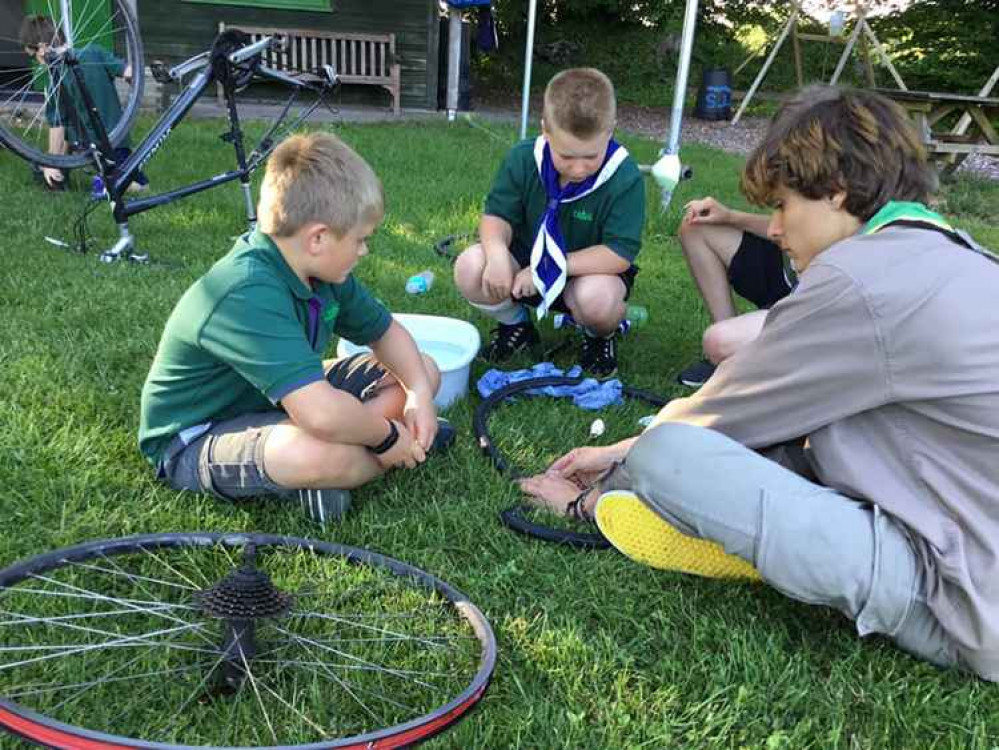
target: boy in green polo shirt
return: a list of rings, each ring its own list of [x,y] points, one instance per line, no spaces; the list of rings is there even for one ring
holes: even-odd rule
[[[51,80],[47,94],[45,115],[48,126],[48,151],[54,154],[63,154],[75,148],[84,147],[98,138],[91,128],[82,93],[79,89],[75,75],[65,72],[59,78],[60,91],[56,91]],[[115,77],[131,80],[131,71],[126,63],[99,45],[91,43],[75,50],[83,83],[97,110],[105,130],[109,132],[118,124],[122,115],[122,108],[114,82]],[[63,45],[62,37],[50,18],[44,15],[32,15],[25,18],[20,29],[19,40],[26,53],[41,67],[48,66],[47,54]],[[41,167],[41,176],[45,186],[51,190],[65,189],[65,174],[58,168]],[[121,163],[131,154],[127,139],[114,150],[115,163]],[[149,182],[143,172],[139,171],[129,190],[143,190]]]
[[[261,190],[258,228],[247,234],[180,298],[167,323],[141,396],[140,449],[173,488],[211,493],[229,500],[270,493],[296,501],[309,516],[321,523],[338,518],[349,506],[349,491],[395,467],[412,468],[423,461],[439,430],[433,398],[441,380],[432,360],[422,358],[411,336],[350,272],[367,252],[367,241],[384,215],[382,185],[368,164],[334,135],[317,133],[288,139],[270,156]],[[372,353],[324,363],[322,356],[335,334],[371,348]]]
[[[454,274],[456,285],[468,301],[498,322],[482,356],[499,363],[541,341],[525,306],[536,307],[539,318],[552,309],[570,313],[584,329],[580,362],[586,371],[598,377],[609,377],[617,371],[615,334],[626,313],[626,303],[638,269],[633,263],[640,249],[645,213],[644,185],[637,164],[612,137],[616,119],[616,100],[611,80],[594,68],[564,70],[551,80],[545,90],[541,137],[514,145],[501,166],[485,203],[479,227],[480,242],[466,249],[456,261]]]

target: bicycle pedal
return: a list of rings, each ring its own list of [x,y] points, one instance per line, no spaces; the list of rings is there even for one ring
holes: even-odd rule
[[[150,71],[157,82],[163,84],[168,84],[174,82],[169,69],[164,62],[157,60],[149,64]]]

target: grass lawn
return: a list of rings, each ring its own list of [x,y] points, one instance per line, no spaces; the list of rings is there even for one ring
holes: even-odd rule
[[[376,550],[427,569],[462,589],[490,618],[499,640],[499,661],[492,686],[476,713],[428,746],[446,748],[648,748],[689,747],[998,748],[999,692],[987,684],[921,664],[877,637],[860,642],[849,622],[831,611],[795,603],[762,586],[704,580],[640,568],[613,552],[578,552],[520,538],[499,525],[496,513],[516,500],[519,492],[491,468],[470,437],[473,398],[448,411],[461,432],[456,449],[413,472],[397,473],[355,493],[356,508],[343,523],[322,533],[293,508],[271,499],[235,505],[171,491],[158,483],[136,448],[139,393],[166,318],[182,291],[226,251],[243,227],[241,198],[231,185],[137,216],[131,224],[141,249],[158,261],[152,266],[108,265],[46,244],[45,235],[69,240],[87,192],[48,195],[33,183],[23,162],[6,153],[0,155],[0,189],[6,200],[0,268],[0,509],[0,564],[82,540],[138,533],[191,530],[262,531],[320,537]],[[370,161],[385,183],[389,212],[357,274],[395,311],[470,317],[485,336],[488,324],[463,304],[431,243],[447,234],[473,229],[494,170],[514,136],[513,128],[491,127],[494,135],[461,122],[337,127],[337,132]],[[663,215],[650,182],[649,217],[634,300],[650,309],[650,324],[627,335],[620,347],[622,378],[630,384],[678,396],[672,376],[700,354],[699,335],[708,321],[674,237],[684,201],[705,193],[744,207],[737,188],[740,158],[692,145],[683,150],[695,173]],[[492,427],[503,449],[524,466],[540,469],[567,447],[585,441],[592,416],[555,402],[524,401],[499,410]],[[231,163],[216,123],[202,122],[174,133],[147,170],[156,187],[163,188],[220,172]],[[985,244],[999,249],[998,186],[964,179],[945,189],[946,211]],[[607,442],[632,434],[646,409],[634,404],[607,415]],[[110,246],[116,233],[103,206],[90,221],[94,252]],[[438,273],[431,293],[415,298],[404,293],[405,278],[427,267]],[[623,137],[641,162],[652,161],[660,144]],[[542,331],[550,344],[562,333]]]

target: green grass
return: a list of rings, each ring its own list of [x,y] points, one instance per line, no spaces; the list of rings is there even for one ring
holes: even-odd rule
[[[413,472],[396,473],[356,492],[356,509],[342,524],[322,533],[294,509],[272,500],[232,505],[167,489],[157,482],[136,448],[139,392],[166,317],[184,289],[226,251],[243,226],[241,199],[231,185],[137,216],[131,224],[141,247],[158,262],[151,266],[108,265],[49,246],[44,235],[68,239],[86,194],[47,195],[33,183],[24,164],[6,153],[0,156],[0,190],[5,197],[4,251],[0,260],[0,391],[4,395],[0,412],[0,564],[83,540],[136,533],[184,530],[262,531],[314,536],[377,550],[427,569],[463,590],[481,607],[496,629],[500,652],[494,683],[477,712],[429,745],[444,748],[640,748],[690,747],[999,748],[999,692],[986,684],[922,664],[877,638],[860,641],[848,621],[828,610],[797,604],[764,587],[696,579],[641,568],[612,552],[580,553],[526,540],[501,528],[496,513],[516,501],[519,493],[490,467],[471,439],[472,399],[448,411],[462,433],[454,450]],[[513,128],[494,127],[497,139],[462,122],[338,127],[336,131],[370,161],[385,182],[389,211],[358,274],[394,311],[470,316],[431,244],[446,234],[473,229],[494,169],[513,138]],[[699,336],[708,321],[674,238],[683,201],[705,193],[744,207],[736,189],[740,158],[693,145],[683,151],[696,173],[663,214],[650,184],[648,222],[634,301],[650,309],[650,323],[625,338],[620,348],[622,379],[633,385],[675,395],[673,375],[700,354]],[[497,412],[492,427],[504,450],[525,467],[539,468],[569,446],[586,440],[592,415],[550,402],[522,400]],[[206,122],[178,129],[148,168],[158,189],[227,169],[230,156],[216,138],[222,127]],[[946,187],[946,206],[982,243],[999,248],[999,224],[988,207],[994,186],[963,180]],[[604,442],[631,434],[645,409],[635,405],[613,412]],[[429,295],[405,295],[405,278],[427,267],[439,276]],[[103,207],[93,215],[94,251],[113,243],[114,229]],[[660,144],[624,137],[641,162],[651,162]],[[484,335],[487,321],[471,316]]]

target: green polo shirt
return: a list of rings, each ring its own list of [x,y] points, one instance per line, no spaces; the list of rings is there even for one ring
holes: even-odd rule
[[[239,238],[233,249],[184,293],[168,319],[153,363],[142,390],[139,441],[141,451],[156,465],[168,443],[180,432],[193,426],[223,421],[251,412],[272,410],[286,394],[324,377],[322,358],[335,333],[361,346],[375,341],[385,333],[391,322],[390,312],[352,275],[341,285],[314,281],[310,288],[297,277],[270,238],[258,230]]]
[[[122,117],[122,108],[115,85],[115,78],[123,75],[126,66],[124,61],[97,45],[91,44],[77,51],[78,67],[87,91],[94,103],[106,132],[110,133]],[[83,96],[77,84],[76,76],[67,69],[63,78],[61,96],[49,96],[46,107],[46,118],[51,127],[66,127],[66,139],[68,143],[84,143],[92,139],[96,141],[96,134],[92,133],[90,138],[83,137],[80,129],[91,132],[91,125]],[[127,138],[119,145],[128,146]]]
[[[569,252],[603,244],[629,262],[634,261],[640,249],[645,216],[644,182],[637,165],[629,155],[610,179],[596,191],[576,201],[565,204],[559,209],[558,221],[565,242],[564,249]],[[508,153],[497,174],[485,203],[484,213],[504,219],[513,229],[512,253],[523,267],[528,263],[537,230],[544,213],[547,201],[544,186],[539,176],[534,154],[535,140],[518,142]]]

